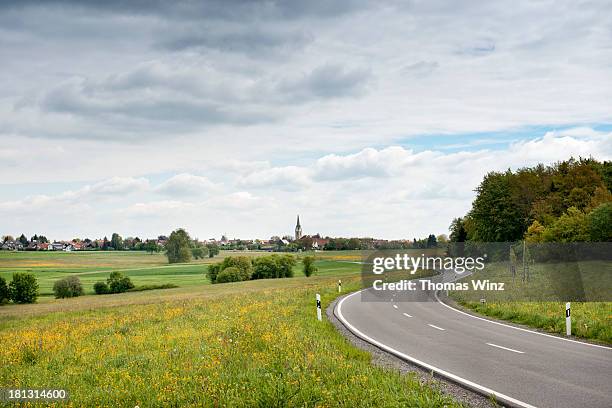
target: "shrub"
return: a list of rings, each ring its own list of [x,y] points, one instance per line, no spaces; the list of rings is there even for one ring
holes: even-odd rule
[[[111,272],[109,279],[107,279],[107,283],[110,291],[110,293],[121,293],[125,292],[130,289],[134,288],[134,284],[131,281],[129,277],[127,277],[120,272],[116,271]]]
[[[240,276],[240,280],[242,281],[251,279],[253,272],[253,265],[250,258],[245,256],[238,256],[236,257],[226,257],[222,262],[208,266],[207,274],[212,283],[217,283],[218,275],[227,268],[234,267],[238,269]]]
[[[53,290],[56,298],[64,298],[75,297],[83,295],[83,288],[81,283],[78,277],[74,276],[70,276],[59,280],[54,283]]]
[[[38,296],[38,284],[34,275],[26,273],[14,273],[10,284],[9,285],[9,296],[11,300],[16,303],[35,303]]]
[[[310,277],[311,275],[317,271],[317,269],[315,265],[314,264],[315,259],[311,256],[307,256],[302,259],[303,267],[303,272],[306,277]]]
[[[0,305],[7,303],[8,303],[9,299],[9,290],[6,281],[3,277],[0,277]]]
[[[229,267],[220,272],[216,279],[216,283],[220,283],[235,282],[241,281],[242,275],[240,271],[237,267]]]
[[[96,282],[93,287],[96,294],[106,294],[110,293],[110,290],[106,282],[100,281],[101,282]]]
[[[216,280],[218,275],[221,271],[221,263],[216,263],[218,264],[214,264],[208,265],[207,270],[207,275],[211,283],[216,283]]]
[[[174,284],[168,283],[166,284],[154,284],[137,286],[133,288],[128,290],[128,292],[135,292],[151,290],[176,288],[180,287]]]
[[[296,264],[296,258],[292,255],[286,254],[279,257],[280,269],[281,267],[279,277],[282,278],[292,277],[294,276],[293,272],[293,268]]]

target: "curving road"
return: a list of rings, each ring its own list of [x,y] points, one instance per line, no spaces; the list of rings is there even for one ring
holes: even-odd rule
[[[507,406],[528,407],[608,407],[612,407],[612,348],[579,342],[511,326],[470,315],[442,303],[434,293],[412,292],[406,291],[396,294],[387,291],[380,293],[372,291],[363,299],[364,291],[356,292],[339,299],[334,312],[341,322],[357,336],[399,357],[422,366],[482,394],[495,395],[497,401]],[[430,280],[454,281],[454,273],[448,271]],[[424,301],[417,296],[428,297],[430,301]],[[372,295],[377,296],[376,301],[372,301]]]

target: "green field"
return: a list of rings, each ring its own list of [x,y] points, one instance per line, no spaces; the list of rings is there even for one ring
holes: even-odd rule
[[[72,406],[261,406],[319,406],[454,407],[459,405],[439,391],[434,382],[424,383],[413,374],[405,375],[372,366],[369,354],[355,348],[326,320],[317,322],[314,299],[316,293],[322,294],[324,308],[337,296],[337,280],[342,278],[346,292],[360,287],[360,265],[347,262],[345,257],[359,254],[339,254],[336,260],[329,253],[318,261],[319,273],[309,278],[296,274],[295,278],[248,281],[228,284],[208,285],[200,272],[190,274],[201,278],[199,284],[191,282],[181,288],[56,300],[50,297],[34,305],[12,305],[0,307],[0,387],[48,387],[65,388],[70,392]],[[155,273],[163,269],[161,257],[133,254],[92,254],[96,261],[86,255],[50,254],[34,260],[42,262],[50,259],[72,265],[69,271],[57,266],[24,266],[25,258],[2,259],[4,273],[23,268],[46,278],[45,274],[98,272],[102,261],[110,264],[105,273],[113,268],[122,269],[135,280],[169,275]],[[204,263],[178,266],[171,270],[180,271],[206,267]],[[139,268],[130,268],[127,257],[135,257]]]
[[[93,283],[106,279],[112,271],[120,271],[131,278],[135,285],[160,284],[169,283],[182,287],[209,283],[205,275],[207,264],[220,261],[223,257],[236,255],[257,256],[268,255],[268,252],[252,251],[225,251],[211,259],[195,260],[189,263],[169,265],[164,254],[150,254],[140,251],[114,251],[56,252],[18,252],[0,251],[0,275],[9,281],[13,272],[27,272],[35,274],[38,280],[40,295],[44,297],[53,295],[52,288],[55,281],[69,275],[78,276],[84,287],[86,294],[93,294]],[[338,251],[333,253],[305,253],[297,256],[315,255],[318,260],[317,265],[323,275],[350,273],[358,270],[358,265],[348,262],[360,259],[359,251]],[[293,269],[296,276],[302,275],[300,264]]]

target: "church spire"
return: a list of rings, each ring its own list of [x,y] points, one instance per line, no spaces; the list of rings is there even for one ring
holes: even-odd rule
[[[300,223],[299,214],[297,217],[297,223],[295,229],[295,240],[299,240],[302,236],[302,228]]]

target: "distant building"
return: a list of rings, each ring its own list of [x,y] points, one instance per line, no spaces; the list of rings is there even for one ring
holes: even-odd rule
[[[300,224],[299,214],[297,217],[297,223],[295,229],[295,240],[299,240],[302,236],[302,228]]]

